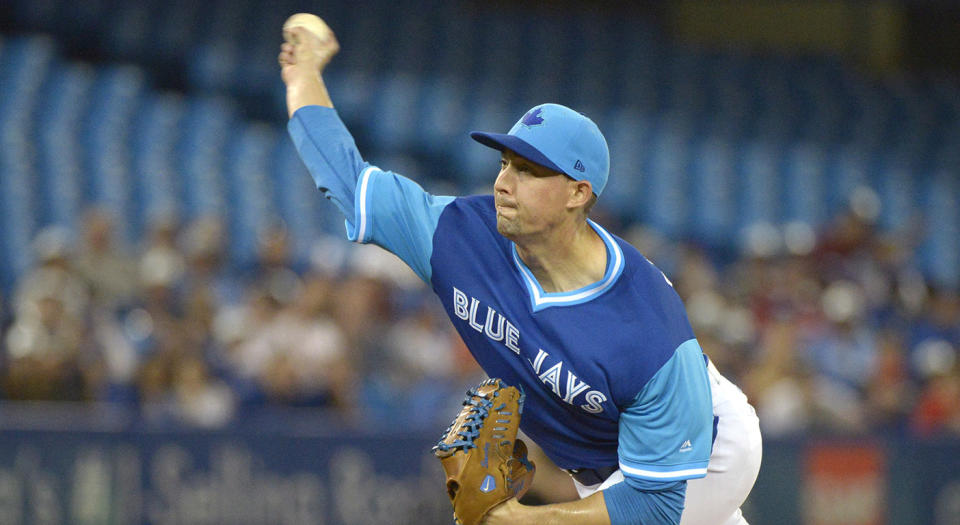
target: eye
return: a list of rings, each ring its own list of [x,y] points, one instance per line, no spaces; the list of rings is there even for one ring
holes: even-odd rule
[[[508,162],[504,159],[500,159],[500,163],[499,163],[501,171],[502,170],[506,167],[507,163]]]

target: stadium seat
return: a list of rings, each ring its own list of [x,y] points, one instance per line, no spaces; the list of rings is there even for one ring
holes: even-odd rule
[[[368,159],[396,159],[423,177],[455,184],[454,192],[489,191],[496,156],[468,139],[472,129],[506,130],[530,105],[546,101],[565,103],[593,117],[608,135],[613,176],[601,207],[627,220],[640,220],[670,236],[690,235],[714,243],[728,243],[750,224],[800,221],[819,227],[841,210],[856,187],[869,187],[880,197],[880,228],[899,229],[922,208],[926,220],[938,222],[956,211],[948,204],[927,205],[933,181],[957,176],[960,159],[960,90],[955,82],[912,76],[872,78],[833,58],[759,56],[676,44],[647,22],[615,18],[590,9],[540,16],[535,23],[507,12],[432,0],[416,11],[382,0],[373,0],[360,9],[344,1],[324,6],[324,15],[337,32],[343,49],[324,77],[338,108]],[[325,215],[311,198],[285,189],[305,173],[285,141],[283,90],[275,64],[280,25],[289,12],[311,10],[296,0],[283,0],[271,6],[250,0],[213,2],[203,8],[189,1],[91,2],[54,10],[49,3],[12,0],[9,13],[14,22],[50,32],[110,60],[136,59],[143,66],[67,64],[50,36],[4,38],[0,43],[0,128],[4,134],[2,197],[12,211],[2,220],[6,253],[21,246],[42,224],[68,222],[88,203],[102,203],[123,217],[121,235],[135,238],[151,216],[176,208],[184,218],[223,213],[234,228],[252,227],[277,213],[302,235],[317,235],[316,224],[340,234],[341,222]],[[924,249],[924,268],[943,276],[931,261],[953,261],[960,249],[946,232],[931,237]],[[162,75],[181,70],[184,93],[178,103],[154,90],[149,67]],[[250,115],[277,117],[267,128],[246,124]],[[252,249],[249,238],[233,248],[238,256]],[[407,27],[407,37],[397,38],[391,27]],[[35,103],[39,95],[52,102],[41,108]],[[25,145],[35,140],[36,155]]]
[[[84,189],[86,182],[81,141],[81,123],[93,83],[95,72],[91,66],[84,64],[67,64],[51,75],[41,95],[46,104],[39,106],[36,120],[38,133],[36,166],[39,176],[39,212],[38,221],[43,224],[72,224],[80,214],[84,206]]]

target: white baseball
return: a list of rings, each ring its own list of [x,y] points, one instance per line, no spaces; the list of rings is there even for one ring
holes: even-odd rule
[[[289,38],[289,29],[295,27],[302,27],[316,36],[321,40],[326,40],[333,32],[326,23],[319,17],[313,14],[307,13],[298,13],[289,17],[285,22],[283,26],[283,30],[285,38]]]

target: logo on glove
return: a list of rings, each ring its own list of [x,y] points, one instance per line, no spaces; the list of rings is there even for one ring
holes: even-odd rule
[[[481,485],[479,490],[484,493],[488,493],[496,489],[496,481],[492,475],[488,474],[484,479]]]

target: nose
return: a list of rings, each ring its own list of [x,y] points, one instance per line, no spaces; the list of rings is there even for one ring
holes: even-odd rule
[[[495,194],[503,193],[510,194],[512,191],[512,184],[513,178],[512,169],[508,163],[501,168],[495,181],[494,188]]]

